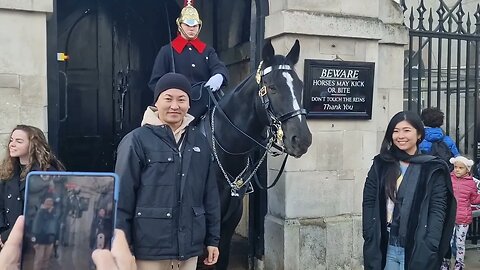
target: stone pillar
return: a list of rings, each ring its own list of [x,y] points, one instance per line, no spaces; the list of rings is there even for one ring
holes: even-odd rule
[[[0,118],[0,154],[4,151],[11,129],[19,123],[34,125],[47,132],[47,94],[46,25],[47,15],[53,11],[53,0],[0,0]]]
[[[265,269],[317,269],[362,269],[362,252],[361,215],[362,193],[366,175],[374,156],[378,152],[389,118],[402,109],[403,91],[403,64],[404,46],[408,41],[408,33],[402,24],[403,18],[401,9],[397,2],[392,0],[289,0],[270,2],[270,14],[266,19],[265,38],[271,38],[277,53],[287,53],[296,38],[300,40],[301,47],[300,60],[296,68],[299,75],[303,79],[304,59],[315,59],[332,60],[338,58],[348,61],[375,62],[375,73],[372,120],[351,120],[313,119],[308,121],[313,137],[313,143],[307,154],[300,159],[290,158],[284,174],[276,187],[269,190],[268,197],[269,210],[265,223]],[[280,166],[279,160],[269,159],[269,177],[271,182]]]

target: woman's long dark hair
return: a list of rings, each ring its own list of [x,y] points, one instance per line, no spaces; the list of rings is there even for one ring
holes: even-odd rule
[[[385,190],[386,194],[390,199],[395,200],[396,182],[401,173],[398,161],[408,161],[412,156],[397,148],[393,142],[393,132],[398,123],[405,121],[409,123],[417,132],[420,136],[416,143],[417,147],[424,138],[425,134],[423,122],[421,121],[420,117],[417,113],[409,111],[401,111],[392,117],[387,127],[380,151],[380,157],[387,162],[388,166],[385,172]]]

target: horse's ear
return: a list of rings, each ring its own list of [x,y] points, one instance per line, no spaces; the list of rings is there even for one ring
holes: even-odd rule
[[[262,59],[263,61],[268,63],[272,60],[275,53],[270,39],[267,39],[262,51]]]
[[[300,48],[299,40],[297,39],[294,44],[289,53],[287,54],[286,58],[294,65],[298,62],[299,58]]]

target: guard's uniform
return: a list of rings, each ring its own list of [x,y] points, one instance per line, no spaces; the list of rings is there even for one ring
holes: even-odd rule
[[[164,75],[170,72],[179,73],[187,77],[191,84],[192,88],[190,99],[190,108],[188,113],[197,119],[192,123],[194,126],[213,104],[208,91],[218,91],[222,86],[226,86],[228,82],[228,71],[225,65],[219,59],[214,49],[203,42],[198,37],[202,24],[197,10],[192,5],[193,1],[188,0],[179,17],[176,21],[178,27],[179,35],[171,43],[166,45],[161,48],[155,60],[149,84],[149,88],[154,91],[157,81]],[[194,35],[185,32],[184,25],[198,29]]]
[[[227,85],[228,81],[228,71],[224,63],[220,61],[214,49],[197,38],[189,42],[180,35],[172,41],[171,45],[169,44],[162,47],[157,56],[153,68],[151,78],[149,84],[150,89],[154,90],[156,81],[166,73],[173,72],[172,55],[172,50],[175,64],[175,72],[182,74],[187,77],[192,85],[199,82],[206,82],[209,78],[215,74],[221,74],[223,77],[223,85]]]

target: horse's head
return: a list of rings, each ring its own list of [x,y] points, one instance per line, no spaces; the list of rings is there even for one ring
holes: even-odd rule
[[[257,81],[262,89],[259,93],[263,104],[273,121],[278,121],[281,125],[284,134],[283,139],[285,150],[288,154],[295,157],[299,157],[306,153],[312,141],[312,136],[308,127],[302,102],[303,94],[303,84],[296,73],[293,68],[299,59],[300,47],[298,39],[287,55],[288,56],[275,55],[274,48],[269,40],[263,48],[262,57],[263,61],[259,67],[257,74]]]

